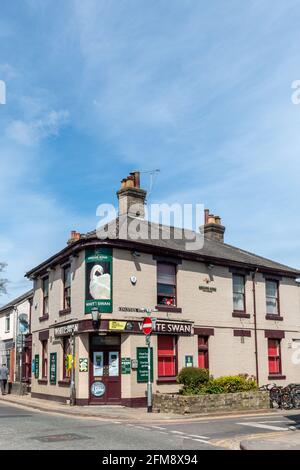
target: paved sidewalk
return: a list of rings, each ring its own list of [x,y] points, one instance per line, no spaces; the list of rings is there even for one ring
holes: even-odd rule
[[[259,436],[252,439],[248,439],[240,441],[240,446],[241,450],[300,450],[300,431],[297,430],[293,432],[285,432],[279,435],[278,434],[266,437]]]
[[[166,421],[170,422],[183,421],[191,421],[205,419],[209,417],[216,418],[241,416],[245,415],[250,416],[273,414],[277,410],[253,410],[250,412],[231,412],[223,413],[197,414],[186,415],[170,413],[147,413],[146,408],[133,408],[115,405],[113,406],[73,406],[48,400],[33,398],[29,395],[22,396],[9,394],[9,395],[0,396],[0,402],[10,403],[15,405],[29,408],[45,412],[54,413],[58,413],[78,417],[82,417],[95,418],[103,420],[117,420],[129,422],[162,422]]]

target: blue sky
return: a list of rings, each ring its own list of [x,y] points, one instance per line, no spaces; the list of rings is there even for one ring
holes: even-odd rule
[[[300,107],[291,103],[291,83],[300,78],[299,31],[300,15],[299,2],[290,0],[215,1],[193,0],[83,0],[14,0],[1,0],[0,29],[0,77],[7,85],[7,104],[0,106],[0,260],[8,262],[9,295],[1,297],[2,304],[31,287],[23,273],[64,246],[71,229],[86,231],[94,229],[97,223],[96,208],[101,202],[116,203],[115,194],[121,179],[134,169],[146,170],[156,168],[161,170],[152,195],[152,202],[203,203],[215,213],[220,214],[225,225],[227,242],[300,269],[299,177],[300,163]],[[142,183],[149,188],[149,178],[145,176]]]

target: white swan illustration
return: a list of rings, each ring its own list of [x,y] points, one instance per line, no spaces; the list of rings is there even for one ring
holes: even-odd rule
[[[104,274],[104,268],[100,265],[95,265],[92,269],[90,275],[90,285],[89,287],[90,293],[93,299],[110,299],[111,283],[111,278],[110,274]]]

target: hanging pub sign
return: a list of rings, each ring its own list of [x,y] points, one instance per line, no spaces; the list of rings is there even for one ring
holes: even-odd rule
[[[57,368],[57,354],[55,353],[50,353],[50,384],[54,385],[56,384]]]
[[[97,249],[92,249],[86,250],[85,260],[86,264],[86,273],[85,313],[91,313],[93,308],[98,308],[101,313],[112,313],[112,249],[107,247],[102,247]]]

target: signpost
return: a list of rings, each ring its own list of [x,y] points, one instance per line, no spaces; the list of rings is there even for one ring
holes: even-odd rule
[[[152,412],[152,393],[151,372],[151,341],[150,336],[152,332],[153,326],[151,317],[145,317],[143,321],[143,332],[146,336],[146,344],[148,348],[148,372],[147,393],[147,410],[148,412]]]

